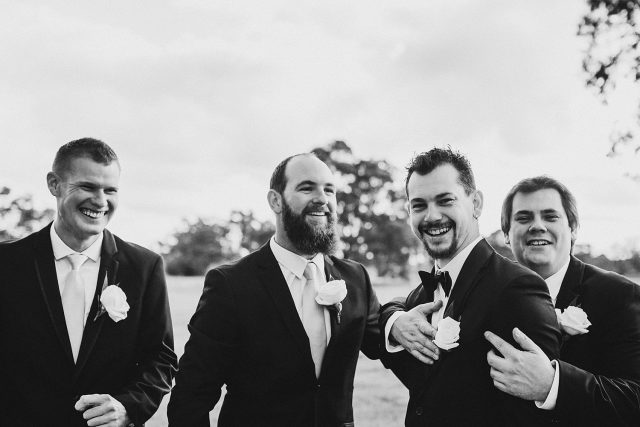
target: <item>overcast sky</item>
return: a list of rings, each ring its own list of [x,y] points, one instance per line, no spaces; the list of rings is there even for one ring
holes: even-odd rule
[[[577,243],[591,243],[596,251],[614,253],[619,246],[640,245],[640,185],[623,176],[624,172],[640,172],[639,158],[607,159],[609,131],[633,115],[638,90],[621,85],[616,98],[606,107],[584,86],[580,60],[586,43],[575,35],[585,4],[585,0],[423,1],[218,1],[0,1],[0,109],[1,136],[0,185],[9,185],[16,194],[31,193],[42,207],[56,205],[46,189],[45,176],[59,145],[86,135],[103,139],[117,151],[123,168],[119,210],[110,228],[122,237],[153,248],[180,226],[182,218],[200,216],[226,219],[231,209],[253,210],[261,219],[271,219],[266,200],[267,182],[275,165],[287,155],[309,150],[337,139],[345,140],[359,158],[386,159],[402,170],[412,154],[448,144],[468,154],[486,201],[480,228],[485,235],[499,228],[499,209],[507,190],[520,178],[547,173],[566,183],[576,196],[582,223]]]

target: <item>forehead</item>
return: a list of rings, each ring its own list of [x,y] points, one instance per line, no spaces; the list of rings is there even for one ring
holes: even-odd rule
[[[327,165],[315,157],[311,156],[298,156],[290,160],[286,167],[285,174],[287,181],[287,187],[291,186],[295,186],[302,182],[309,181],[319,184],[325,185],[328,184],[334,184],[334,177]]]
[[[547,188],[528,193],[519,192],[514,195],[512,211],[515,212],[526,210],[527,211],[533,211],[554,210],[560,212],[564,212],[561,196],[557,190],[549,188]]]
[[[97,162],[88,157],[76,157],[69,160],[64,174],[69,178],[77,180],[108,179],[117,181],[119,179],[120,169],[118,162],[114,161],[108,164],[105,164]]]
[[[458,170],[450,164],[444,164],[437,167],[429,173],[424,176],[414,172],[410,177],[407,186],[407,190],[409,199],[420,198],[428,199],[444,193],[461,194],[465,194],[464,188],[460,182],[459,178],[460,176]]]

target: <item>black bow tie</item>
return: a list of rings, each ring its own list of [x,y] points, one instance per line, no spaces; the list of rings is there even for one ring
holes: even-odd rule
[[[422,285],[426,291],[431,293],[435,292],[438,284],[440,284],[445,293],[448,298],[452,285],[452,281],[450,276],[447,271],[441,271],[434,273],[423,271],[419,271],[419,275],[422,280]]]

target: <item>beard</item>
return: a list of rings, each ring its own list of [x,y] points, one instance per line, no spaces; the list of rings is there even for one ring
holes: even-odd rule
[[[283,199],[283,222],[286,235],[295,248],[302,253],[310,255],[318,253],[329,254],[333,253],[337,244],[335,227],[336,217],[331,213],[327,213],[327,225],[315,227],[308,224],[305,219],[305,213],[311,209],[307,207],[300,214],[294,213],[287,203]]]
[[[429,256],[434,259],[446,259],[452,257],[456,252],[458,248],[458,240],[456,234],[456,224],[451,221],[446,222],[423,223],[417,228],[420,234],[419,237]],[[451,230],[447,233],[451,232],[452,234],[451,240],[449,244],[445,246],[442,245],[432,246],[428,243],[431,236],[428,235],[427,230],[434,227],[442,226],[444,225],[451,226]]]

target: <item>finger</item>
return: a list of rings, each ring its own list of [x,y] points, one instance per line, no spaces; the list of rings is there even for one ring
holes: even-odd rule
[[[93,419],[97,417],[100,417],[113,411],[113,407],[106,403],[102,403],[104,404],[97,405],[90,408],[83,412],[83,418],[87,420]]]
[[[83,411],[87,408],[98,405],[107,400],[108,400],[107,395],[92,394],[90,395],[82,395],[75,404],[74,408],[79,411]]]
[[[417,345],[416,350],[420,352],[422,355],[435,361],[439,359],[439,351],[438,347],[434,344],[430,342],[426,344],[428,345]]]
[[[505,357],[505,358],[514,354],[515,348],[507,342],[498,336],[487,330],[484,334],[485,338],[492,344],[499,353]]]
[[[430,314],[439,310],[442,306],[442,301],[435,301],[437,302],[426,303],[418,305],[414,308],[418,311],[426,315],[426,314]]]
[[[542,351],[539,346],[538,346],[523,332],[517,328],[513,328],[513,335],[514,339],[519,346],[524,350],[536,353],[542,353]]]
[[[87,424],[87,425],[91,427],[98,426],[103,426],[112,425],[112,424],[115,420],[114,413],[111,411],[107,413],[99,416],[88,419]]]
[[[427,320],[418,323],[418,329],[422,334],[431,338],[431,339],[435,338],[436,330]]]
[[[429,358],[424,355],[419,351],[416,349],[409,351],[410,354],[418,360],[423,363],[430,365],[431,365],[435,362],[433,360]]]

